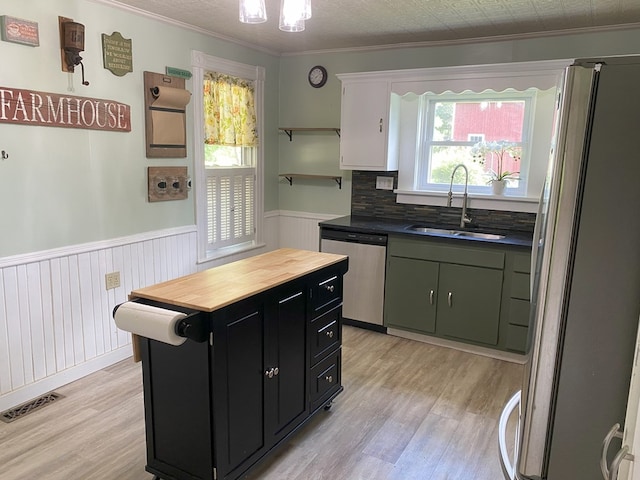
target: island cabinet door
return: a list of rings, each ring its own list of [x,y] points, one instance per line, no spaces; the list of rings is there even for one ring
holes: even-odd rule
[[[147,470],[164,478],[185,479],[212,479],[213,465],[210,404],[211,379],[209,373],[210,351],[208,342],[198,343],[189,340],[180,346],[175,346],[146,338],[140,337],[144,391],[145,425],[147,444]]]
[[[260,298],[253,298],[232,305],[212,314],[213,334],[212,377],[212,409],[214,415],[215,460],[217,471],[217,479],[236,479],[259,458],[267,449],[264,425],[263,405],[265,401],[263,367],[265,355],[264,332],[264,306]]]
[[[306,386],[308,366],[307,362],[306,319],[308,288],[304,281],[288,283],[270,294],[266,306],[266,325],[265,332],[267,353],[264,370],[265,392],[265,425],[269,443],[275,443],[293,430],[308,416],[308,407]]]

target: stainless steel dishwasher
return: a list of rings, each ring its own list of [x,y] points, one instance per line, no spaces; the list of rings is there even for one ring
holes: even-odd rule
[[[320,247],[322,252],[341,254],[349,256],[349,269],[343,280],[343,316],[345,323],[359,326],[379,331],[386,331],[383,325],[384,291],[387,235],[356,233],[329,229],[322,227]]]

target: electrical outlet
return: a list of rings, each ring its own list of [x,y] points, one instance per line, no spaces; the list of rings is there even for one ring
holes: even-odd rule
[[[376,179],[376,189],[391,190],[393,190],[394,177],[381,176],[377,176]]]
[[[120,287],[120,273],[119,271],[117,272],[108,273],[105,275],[106,287],[107,290],[112,289],[119,287]]]

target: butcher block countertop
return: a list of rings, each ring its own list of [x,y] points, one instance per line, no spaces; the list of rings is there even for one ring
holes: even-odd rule
[[[285,248],[217,267],[162,283],[132,291],[129,299],[142,298],[207,312],[211,312],[305,275],[348,259],[348,256]]]

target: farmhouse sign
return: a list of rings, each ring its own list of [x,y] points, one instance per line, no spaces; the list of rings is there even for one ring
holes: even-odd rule
[[[31,125],[127,132],[131,131],[130,112],[130,105],[109,100],[26,90],[4,87],[0,87],[0,123],[7,123]]]

